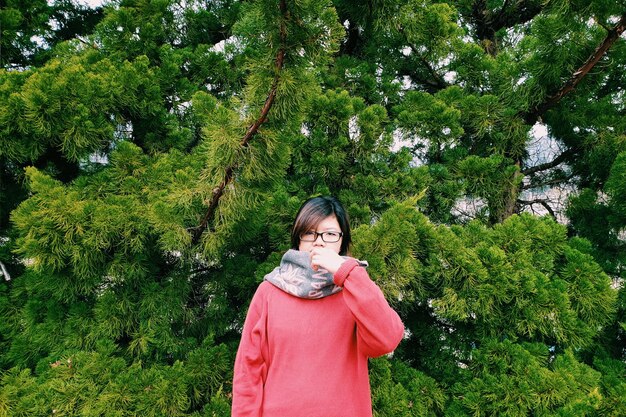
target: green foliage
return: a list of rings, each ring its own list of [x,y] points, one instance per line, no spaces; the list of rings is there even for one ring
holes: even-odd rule
[[[58,0],[49,2],[42,0],[35,0],[26,2],[19,0],[6,0],[2,5],[0,12],[0,25],[2,32],[0,39],[0,68],[22,70],[32,65],[40,65],[50,58],[50,49],[61,42],[79,35],[89,34],[102,17],[101,9],[92,9],[81,4],[76,4],[69,0]]]
[[[445,393],[435,380],[399,361],[391,361],[385,358],[378,358],[370,361],[370,379],[372,390],[374,413],[375,417],[416,416],[434,416],[441,415],[446,399]]]
[[[85,351],[43,359],[38,368],[39,372],[35,375],[27,369],[12,368],[2,375],[0,393],[0,416],[47,416],[53,414],[68,416],[132,416],[136,415],[159,416],[199,415],[202,408],[213,410],[211,415],[226,415],[223,411],[224,396],[223,389],[231,364],[230,354],[224,345],[214,346],[209,345],[190,351],[185,361],[178,361],[169,366],[159,365],[145,366],[139,361],[128,364],[120,358],[103,353]]]
[[[354,252],[356,256],[368,260],[370,274],[374,277],[393,306],[399,302],[415,301],[413,294],[421,298],[426,296],[426,290],[423,281],[424,268],[420,260],[429,245],[433,243],[435,229],[422,214],[415,209],[418,198],[412,198],[402,203],[394,205],[386,211],[375,224],[370,226],[362,225],[354,231]]]
[[[370,361],[374,413],[378,416],[625,416],[626,305],[624,231],[626,227],[626,128],[624,108],[626,45],[621,34],[588,72],[583,66],[623,15],[623,5],[613,1],[457,1],[403,0],[363,2],[355,0],[218,1],[118,0],[95,10],[71,0],[7,1],[0,11],[0,416],[230,415],[232,364],[247,306],[257,285],[289,246],[289,227],[302,200],[316,194],[335,194],[347,207],[353,228],[353,256],[369,261],[369,272],[406,323],[406,337],[392,357]],[[561,223],[525,212],[535,203],[549,207]],[[569,193],[566,211],[549,201],[554,186]],[[544,127],[546,140],[535,137]]]
[[[602,373],[601,385],[603,389],[606,400],[602,402],[602,406],[598,414],[604,416],[618,416],[626,412],[626,404],[625,397],[626,389],[626,384],[623,377],[626,367],[623,361],[610,358],[604,355],[599,355],[594,360],[593,366]]]
[[[432,301],[436,316],[468,324],[465,336],[474,333],[473,339],[493,337],[517,340],[538,340],[565,347],[582,347],[590,344],[599,326],[606,325],[614,313],[616,294],[610,287],[610,280],[590,257],[567,245],[564,228],[547,219],[537,219],[528,215],[512,217],[490,230],[477,223],[471,223],[466,228],[440,229],[440,236],[430,257],[427,275],[438,288],[437,295]]]
[[[600,374],[588,366],[577,361],[571,351],[567,351],[561,355],[551,356],[547,346],[539,344],[516,344],[509,341],[498,342],[490,341],[474,352],[473,364],[468,371],[468,381],[454,384],[452,403],[446,415],[455,416],[484,416],[495,415],[508,416],[537,415],[564,416],[568,415],[587,416],[595,415],[599,408],[603,398],[598,389]]]
[[[295,138],[293,155],[286,184],[287,190],[298,192],[302,196],[319,193],[335,193],[345,202],[354,224],[369,223],[373,213],[380,213],[389,206],[389,201],[394,198],[404,200],[427,186],[430,179],[425,169],[410,166],[410,154],[406,149],[395,153],[390,150],[392,136],[386,128],[388,116],[384,108],[378,105],[365,106],[362,99],[353,97],[345,90],[331,90],[311,98],[302,133]]]

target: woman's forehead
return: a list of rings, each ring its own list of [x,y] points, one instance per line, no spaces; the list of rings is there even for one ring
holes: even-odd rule
[[[321,230],[331,230],[329,229],[337,230],[341,230],[341,229],[340,225],[335,215],[331,215],[322,219],[316,224],[312,224],[311,226],[316,228],[318,231]]]

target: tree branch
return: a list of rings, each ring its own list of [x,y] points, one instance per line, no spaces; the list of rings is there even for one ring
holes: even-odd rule
[[[520,172],[525,175],[529,175],[533,174],[537,172],[544,171],[556,167],[569,158],[575,155],[579,150],[579,148],[573,147],[563,152],[559,155],[553,160],[549,162],[535,166],[527,168]]]
[[[550,205],[548,203],[550,202],[546,199],[524,200],[517,199],[518,204],[526,206],[531,206],[531,208],[533,204],[539,204],[545,208],[552,217],[556,220],[556,215],[554,211]]]
[[[543,10],[545,6],[545,2],[528,0],[519,0],[509,7],[507,0],[502,7],[499,12],[489,19],[490,29],[494,34],[504,28],[511,27],[518,24],[522,24],[531,20]]]
[[[428,80],[429,85],[431,85],[439,90],[443,90],[449,86],[443,77],[438,73],[435,70],[430,64],[422,55],[418,53],[413,45],[411,45],[411,49],[417,54],[418,58],[423,65],[429,73],[432,76],[433,80]]]
[[[0,267],[2,275],[4,276],[6,281],[10,281],[11,279],[10,275],[3,262],[0,261]]]
[[[557,178],[547,181],[534,184],[532,183],[527,184],[522,186],[522,190],[526,190],[544,187],[549,186],[553,186],[560,185],[570,180],[576,176],[573,173],[563,178]]]
[[[266,121],[268,115],[274,103],[281,74],[283,68],[286,49],[286,40],[287,32],[285,23],[288,13],[286,4],[286,0],[280,0],[279,6],[282,18],[280,28],[280,46],[275,59],[275,70],[276,74],[271,87],[260,114],[256,120],[247,130],[240,142],[240,146],[244,148],[248,147],[250,141],[257,133],[262,123]],[[213,189],[211,200],[199,226],[192,230],[192,244],[194,245],[198,243],[202,235],[207,228],[209,224],[213,219],[221,197],[222,197],[227,186],[232,182],[237,163],[226,167],[224,174],[224,178],[220,184]]]
[[[545,6],[542,2],[534,0],[517,0],[514,4],[510,5],[508,0],[506,0],[501,8],[497,11],[492,12],[487,6],[486,0],[479,0],[474,3],[471,14],[471,19],[474,25],[477,38],[482,41],[483,47],[488,54],[493,55],[497,53],[497,46],[496,33],[502,29],[511,27],[531,20],[542,11]]]
[[[75,36],[75,38],[85,45],[92,48],[96,50],[100,50],[100,49],[95,42],[89,42],[81,37],[82,36]]]
[[[495,21],[501,21],[505,15],[505,13],[507,9],[509,6],[509,0],[505,0],[502,6],[497,14],[496,14],[494,19],[492,20]]]
[[[523,115],[525,122],[530,125],[534,125],[541,116],[548,110],[556,105],[566,95],[575,89],[582,80],[595,66],[619,38],[626,28],[626,14],[623,14],[618,22],[613,28],[609,30],[607,35],[603,41],[579,69],[575,71],[567,82],[554,94],[546,98],[546,100],[538,105],[533,109]]]
[[[411,50],[429,74],[431,78],[420,78],[414,81],[420,82],[425,85],[430,93],[435,93],[450,86],[445,80],[442,75],[437,72],[431,65],[423,55],[418,52],[418,50],[413,43],[409,42],[404,30],[401,26],[398,30],[399,33],[403,34]],[[407,75],[415,78],[415,71],[408,71]]]

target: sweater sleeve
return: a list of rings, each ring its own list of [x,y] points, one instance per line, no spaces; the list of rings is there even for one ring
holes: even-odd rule
[[[263,399],[263,391],[267,372],[266,313],[263,291],[259,286],[252,300],[245,320],[241,339],[235,360],[233,382],[232,417],[260,417]]]
[[[348,258],[334,275],[334,284],[343,287],[343,296],[346,303],[355,318],[357,327],[357,338],[360,350],[369,357],[376,357],[393,351],[404,337],[404,326],[399,316],[387,303],[381,290],[370,278],[364,267],[360,266],[356,260]]]

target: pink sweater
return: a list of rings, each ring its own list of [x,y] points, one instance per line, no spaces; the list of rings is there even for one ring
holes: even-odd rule
[[[286,293],[268,282],[261,283],[252,300],[246,319],[234,369],[232,417],[371,417],[372,413],[367,358],[379,356],[394,350],[403,337],[404,327],[398,315],[387,303],[381,291],[369,277],[365,269],[349,258],[334,275],[335,284],[343,287],[342,292],[320,299],[314,300],[298,298]]]

